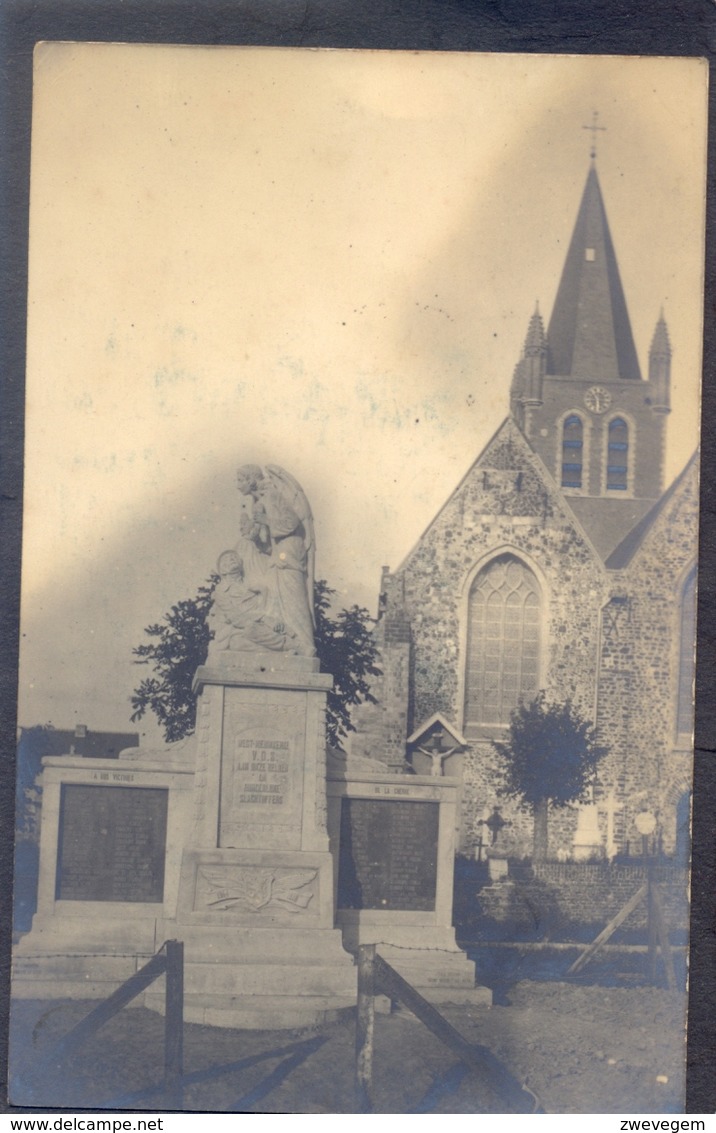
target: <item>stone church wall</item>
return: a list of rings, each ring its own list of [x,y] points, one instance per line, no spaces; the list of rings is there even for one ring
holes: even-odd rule
[[[673,852],[675,837],[674,807],[680,794],[689,789],[691,770],[691,753],[675,732],[679,668],[680,606],[681,590],[696,550],[697,482],[694,470],[669,502],[628,567],[613,575],[613,597],[603,611],[598,723],[601,737],[611,750],[601,776],[612,781],[624,799],[625,809],[615,817],[615,831],[622,841],[637,838],[632,819],[639,810],[651,810],[662,820],[664,849]]]
[[[547,487],[536,460],[510,422],[428,530],[402,569],[404,608],[412,626],[413,646],[414,702],[410,730],[438,710],[461,725],[461,669],[463,665],[467,593],[474,569],[494,554],[513,552],[535,571],[543,593],[542,620],[543,662],[541,686],[564,698],[571,697],[590,712],[595,698],[594,643],[598,626],[598,599],[604,588],[604,572],[591,547],[562,510],[556,494]]]
[[[537,577],[541,593],[542,662],[538,685],[557,700],[571,699],[588,718],[596,720],[601,740],[611,751],[601,768],[596,803],[613,790],[617,795],[613,834],[621,848],[637,837],[632,821],[639,810],[652,809],[660,820],[663,848],[672,853],[676,839],[676,806],[690,782],[690,746],[674,734],[678,682],[680,593],[696,549],[697,473],[693,466],[676,486],[627,566],[608,571],[515,424],[508,419],[400,568],[383,579],[383,615],[377,628],[383,674],[373,691],[380,704],[361,708],[353,750],[387,761],[398,770],[403,766],[406,737],[438,711],[462,731],[467,596],[475,573],[493,557],[507,552],[521,558]],[[469,748],[449,773],[463,775],[460,846],[467,851],[485,834],[484,817],[496,803],[510,824],[503,833],[516,857],[531,853],[532,819],[496,793],[494,740],[501,730],[484,728],[467,736]],[[550,818],[550,854],[571,853],[577,816],[575,807],[553,811]],[[603,807],[599,821],[605,841],[607,817]]]
[[[598,633],[600,599],[606,588],[606,575],[593,550],[563,510],[555,493],[544,483],[543,472],[510,421],[414,549],[387,594],[388,607],[398,599],[412,629],[412,700],[406,734],[438,711],[462,727],[462,682],[467,594],[475,568],[497,553],[512,553],[522,558],[537,576],[542,593],[542,670],[539,684],[560,699],[571,698],[591,715],[596,694],[594,648]],[[531,843],[531,819],[496,796],[494,780],[495,754],[490,741],[496,734],[494,729],[486,736],[467,737],[473,741],[463,760],[463,793],[461,844],[468,847],[478,839],[486,807],[499,803],[511,823],[511,841],[527,851]],[[570,845],[576,817],[573,812],[556,820],[555,833]]]

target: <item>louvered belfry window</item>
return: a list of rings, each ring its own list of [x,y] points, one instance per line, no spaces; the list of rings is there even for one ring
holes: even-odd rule
[[[516,557],[506,554],[491,561],[476,577],[469,595],[465,696],[465,727],[509,725],[510,714],[521,699],[530,700],[539,688],[540,590],[533,572]]]
[[[565,419],[563,427],[562,448],[561,485],[567,488],[582,488],[583,460],[583,425],[579,416],[572,414]]]
[[[608,432],[607,472],[606,486],[608,491],[627,491],[628,481],[629,432],[627,423],[621,418],[617,417],[609,423]]]

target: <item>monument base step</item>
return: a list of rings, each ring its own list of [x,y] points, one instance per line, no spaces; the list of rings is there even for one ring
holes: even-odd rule
[[[420,994],[432,1004],[436,1006],[492,1006],[492,992],[490,988],[479,986],[468,988],[444,987],[435,986],[424,988],[418,988]]]
[[[96,955],[41,955],[16,957],[13,962],[12,981],[12,995],[20,999],[102,999],[113,993],[120,985],[137,971],[151,957],[134,954]]]
[[[489,988],[475,985],[475,965],[463,955],[455,957],[436,954],[430,960],[417,962],[405,959],[399,955],[390,955],[388,949],[380,949],[381,955],[409,984],[432,1004],[492,1004],[492,994]]]
[[[424,953],[424,957],[418,958],[415,953],[411,954],[387,948],[380,948],[379,953],[401,976],[416,987],[433,986],[457,987],[470,989],[475,987],[475,964],[463,954]]]
[[[166,937],[158,936],[156,916],[144,915],[141,910],[123,919],[115,916],[67,914],[62,911],[49,915],[35,914],[30,932],[23,935],[14,951],[14,957],[43,957],[102,954],[107,955],[145,954],[150,957]]]
[[[328,964],[319,960],[312,963],[291,963],[285,960],[280,963],[264,964],[235,961],[231,963],[185,962],[184,971],[185,996],[208,994],[216,997],[255,996],[348,996],[355,1000],[357,984],[357,971],[347,954],[346,963]]]
[[[184,1022],[231,1029],[260,1030],[290,1030],[308,1027],[317,1027],[336,1020],[346,1009],[355,1008],[356,995],[277,995],[248,995],[238,996],[187,994],[184,1001]],[[144,1005],[160,1014],[164,1012],[164,999],[145,992]]]
[[[340,915],[344,946],[355,956],[361,944],[376,944],[378,954],[424,997],[435,1003],[491,1003],[491,991],[475,985],[475,964],[456,943],[455,932],[453,926],[406,924],[383,918],[381,922],[375,913],[341,910]]]
[[[176,939],[184,942],[185,962],[259,964],[285,963],[306,964],[344,964],[350,968],[353,956],[343,948],[340,931],[333,928],[317,928],[272,926],[216,926],[194,925],[167,921],[162,924],[162,939]]]

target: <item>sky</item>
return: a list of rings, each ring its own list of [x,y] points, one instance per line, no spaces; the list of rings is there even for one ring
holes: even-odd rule
[[[643,373],[656,320],[663,306],[674,351],[666,474],[671,481],[697,445],[701,361],[707,69],[703,60],[102,44],[42,43],[35,50],[31,176],[26,431],[19,723],[141,731],[156,739],[152,719],[131,725],[130,693],[148,671],[133,664],[132,650],[174,601],[193,595],[237,536],[236,468],[243,463],[279,463],[299,480],[311,504],[316,524],[317,574],[335,587],[339,605],[358,603],[375,612],[381,565],[397,567],[507,414],[510,381],[536,301],[548,322],[588,168],[592,113],[599,112],[597,166]]]

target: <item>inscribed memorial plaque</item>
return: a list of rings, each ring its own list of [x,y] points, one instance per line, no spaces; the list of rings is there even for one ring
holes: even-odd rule
[[[66,784],[62,786],[56,887],[56,899],[61,900],[136,902],[162,902],[163,896],[168,791],[162,788],[117,787]]]
[[[288,739],[279,739],[255,736],[237,736],[234,763],[234,799],[240,805],[284,807],[289,783],[288,773],[291,744]]]
[[[220,813],[220,846],[241,845],[249,830],[256,831],[261,827],[296,827],[300,824],[304,743],[303,736],[304,720],[288,693],[273,689],[267,699],[262,690],[233,688],[226,690],[226,704],[223,729]]]
[[[439,803],[408,800],[395,801],[353,798],[343,798],[341,820],[338,895],[338,908],[428,911],[435,909],[437,866]]]

